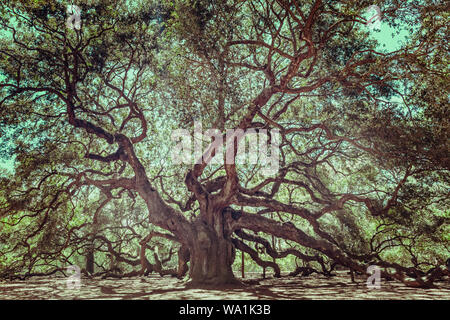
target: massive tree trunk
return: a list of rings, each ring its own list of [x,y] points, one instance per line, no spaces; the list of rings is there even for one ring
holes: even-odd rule
[[[194,233],[190,245],[190,275],[192,284],[221,286],[219,285],[235,285],[240,283],[235,277],[232,270],[232,265],[235,258],[235,249],[228,233],[224,227],[224,220],[220,211],[207,215],[212,218],[208,223],[199,218],[194,224]]]

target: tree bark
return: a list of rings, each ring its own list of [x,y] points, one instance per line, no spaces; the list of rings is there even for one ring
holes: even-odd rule
[[[95,263],[94,254],[94,249],[92,248],[90,248],[86,256],[86,270],[90,275],[94,274],[94,261]]]
[[[232,270],[232,265],[235,258],[235,249],[228,232],[224,228],[224,220],[220,211],[211,216],[215,217],[213,226],[210,226],[200,219],[194,222],[194,226],[195,232],[192,238],[189,249],[190,253],[190,276],[192,285],[211,285],[215,286],[228,285],[236,285],[241,283],[235,277]]]

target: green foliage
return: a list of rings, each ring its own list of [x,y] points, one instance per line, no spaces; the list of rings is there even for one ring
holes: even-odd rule
[[[307,24],[298,12],[313,11],[315,1],[305,1],[283,8],[284,1],[207,1],[201,0],[149,1],[86,1],[79,4],[82,11],[82,30],[66,29],[66,3],[62,1],[5,1],[0,13],[0,160],[16,156],[14,174],[0,177],[0,275],[43,273],[72,264],[84,264],[87,253],[95,249],[96,270],[108,270],[107,253],[116,252],[127,272],[135,267],[126,261],[138,262],[140,242],[150,231],[163,231],[149,223],[148,205],[135,190],[96,182],[109,179],[134,179],[135,171],[126,161],[94,161],[91,155],[103,157],[117,153],[117,144],[106,144],[92,127],[82,131],[71,118],[68,106],[72,106],[78,121],[92,123],[106,132],[136,137],[145,129],[147,136],[134,145],[134,151],[145,169],[149,180],[164,200],[192,221],[199,215],[199,204],[183,183],[190,165],[173,166],[168,158],[171,150],[170,135],[175,128],[192,128],[194,121],[202,121],[203,128],[233,129],[241,123],[264,88],[271,87],[277,92],[253,114],[252,125],[271,129],[281,128],[283,133],[279,176],[268,182],[261,172],[262,164],[241,165],[237,169],[241,192],[258,188],[257,200],[263,199],[285,205],[289,210],[274,209],[267,205],[248,205],[244,211],[273,218],[276,222],[289,222],[315,240],[323,240],[349,257],[362,261],[368,256],[376,256],[381,260],[424,268],[445,260],[449,253],[449,118],[448,37],[445,32],[449,14],[436,1],[353,1],[325,2],[311,18],[314,22],[309,35],[292,26]],[[371,4],[398,9],[385,10],[385,22],[396,29],[411,28],[408,40],[397,52],[384,52],[360,25],[362,12]],[[327,268],[334,261],[311,247],[261,233],[278,252],[293,248],[306,255],[320,256]],[[158,247],[167,267],[176,269],[175,242],[157,238],[148,243],[147,259],[156,264],[152,253]],[[276,261],[284,272],[301,265],[321,269],[319,258],[310,262],[289,255]],[[223,166],[207,166],[200,179],[204,183],[227,175]],[[314,54],[296,64],[291,61],[308,49],[309,41],[316,45]],[[315,226],[307,217],[292,213],[301,209],[318,218]],[[261,267],[247,258],[247,271],[260,271]],[[272,261],[272,257],[264,249],[259,254],[263,260]],[[237,252],[234,268],[240,269],[241,253]],[[286,74],[294,67],[299,69],[290,79]],[[305,90],[324,79],[324,83],[311,90]],[[348,194],[355,197],[340,203]],[[330,131],[312,128],[319,125]],[[370,206],[360,198],[370,199]]]

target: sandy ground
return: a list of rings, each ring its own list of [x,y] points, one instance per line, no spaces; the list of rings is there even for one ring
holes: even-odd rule
[[[218,299],[249,300],[258,299],[268,299],[272,300],[285,299],[349,299],[400,300],[429,299],[437,300],[450,299],[450,280],[437,284],[441,287],[434,289],[425,289],[409,288],[400,283],[381,281],[381,289],[368,289],[366,285],[366,278],[361,276],[357,279],[358,283],[352,283],[346,272],[342,271],[335,277],[328,278],[320,275],[313,275],[306,277],[296,277],[268,278],[259,282],[259,284],[250,285],[244,288],[221,290],[185,289],[185,282],[167,276],[162,278],[156,275],[151,275],[147,277],[122,279],[81,279],[81,285],[79,289],[69,289],[67,285],[67,278],[56,277],[32,278],[25,281],[0,281],[0,299],[6,300],[39,299],[52,299],[65,300],[80,299],[84,300],[101,299],[131,299],[156,300],[161,299],[168,300],[191,299],[195,300]],[[246,279],[255,278],[261,275],[254,274],[246,276]]]

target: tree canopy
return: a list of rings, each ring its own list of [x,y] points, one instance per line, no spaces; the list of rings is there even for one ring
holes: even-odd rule
[[[123,277],[154,272],[182,277],[188,272],[193,284],[219,284],[235,282],[232,269],[239,262],[235,255],[248,254],[255,266],[271,269],[277,277],[282,272],[331,274],[338,264],[365,274],[368,265],[379,265],[383,275],[412,286],[429,287],[448,272],[443,266],[449,255],[449,80],[448,15],[444,1],[324,1],[264,0],[80,1],[76,4],[81,10],[81,28],[67,28],[67,1],[5,1],[0,10],[0,158],[15,158],[13,172],[4,171],[0,179],[0,277],[23,277],[64,272],[67,265],[82,265],[84,274],[109,274],[113,263],[120,263]],[[226,129],[268,130],[268,144],[275,144],[275,129],[279,132],[279,167],[275,174],[262,174],[268,163],[225,162],[226,154],[236,159],[238,143],[245,144],[245,137],[236,137],[223,153],[213,148],[211,139],[203,138],[203,155],[188,163],[174,164],[172,133],[179,128],[193,132],[196,122],[206,129],[216,128],[226,141]],[[407,29],[408,35],[397,51],[385,50],[370,34],[378,32],[367,27],[366,9],[373,4],[382,8],[382,22],[397,32]]]

